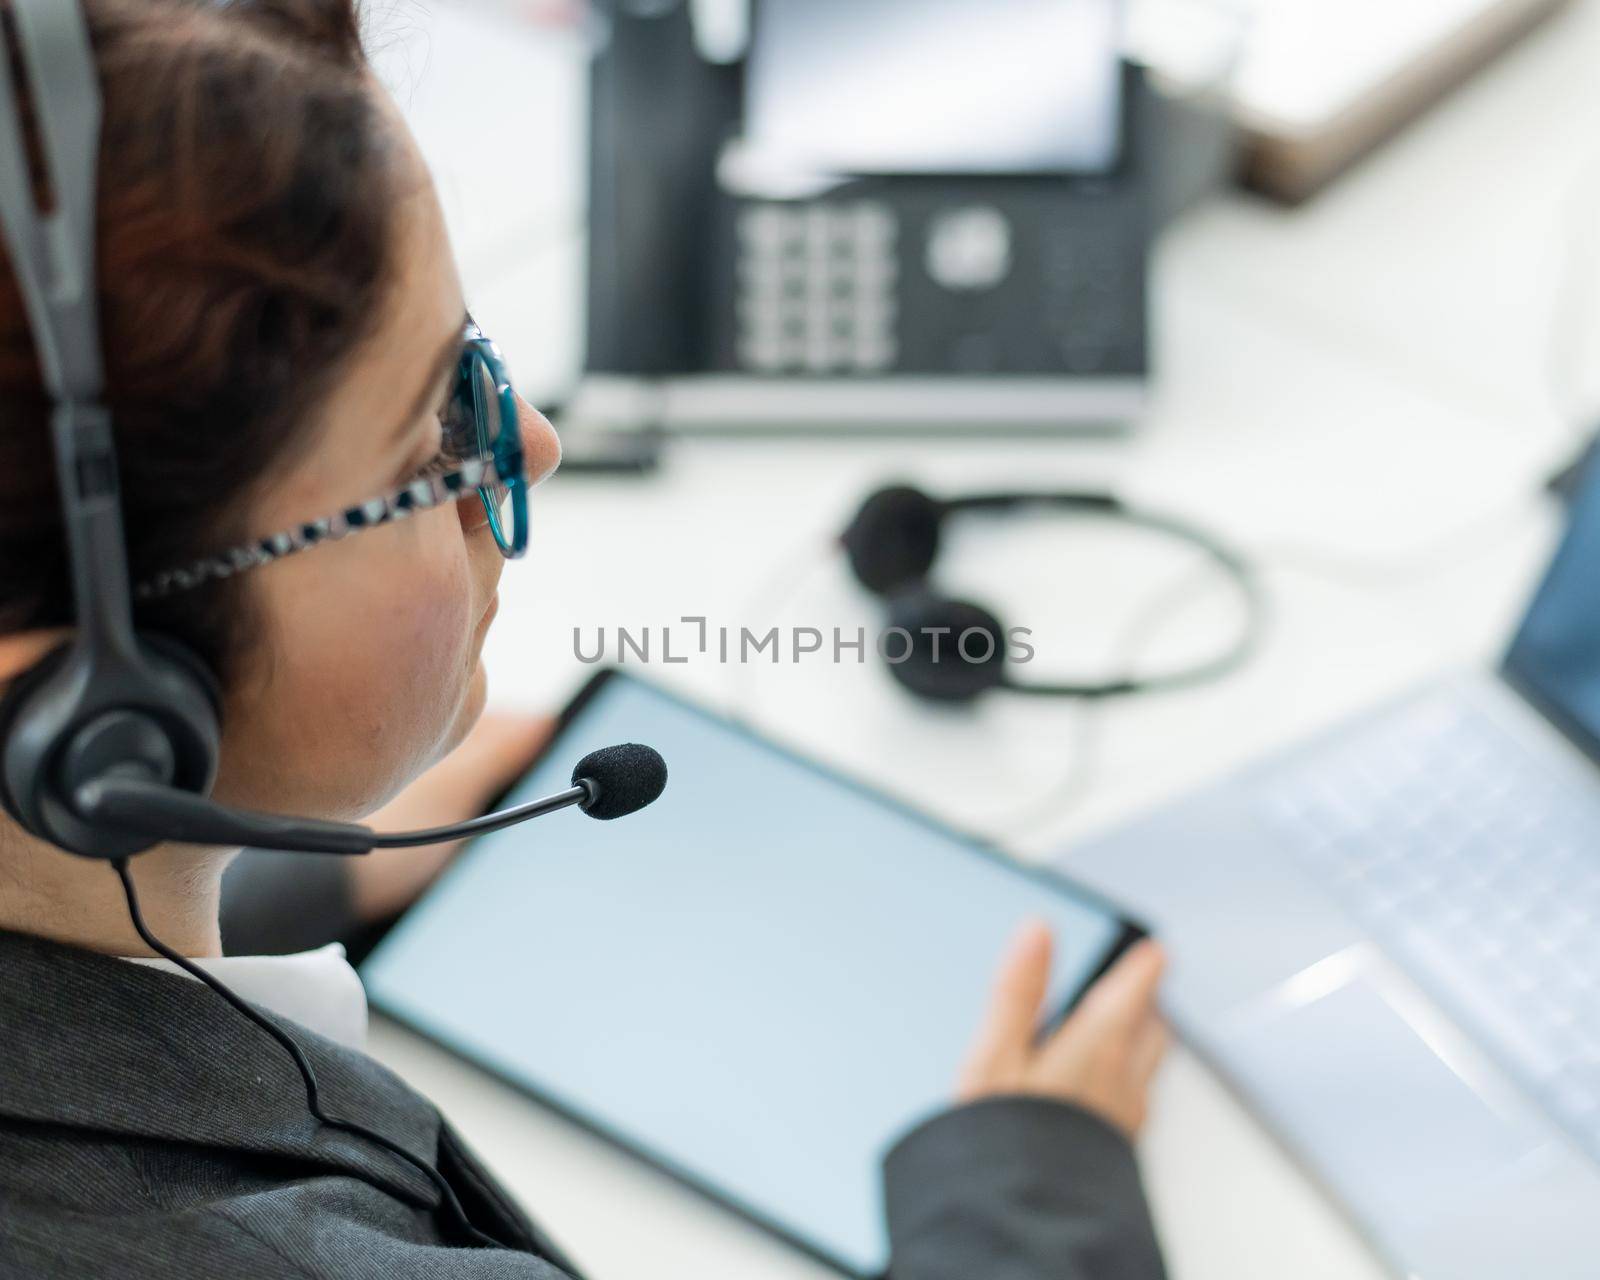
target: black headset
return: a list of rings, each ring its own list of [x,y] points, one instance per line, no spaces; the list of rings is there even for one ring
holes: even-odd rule
[[[85,785],[107,777],[137,779],[204,797],[216,778],[220,736],[220,697],[216,676],[194,652],[169,637],[135,630],[111,419],[104,397],[104,371],[96,299],[95,221],[101,99],[86,22],[77,0],[11,0],[12,29],[31,96],[49,205],[37,197],[21,126],[20,97],[10,57],[0,57],[0,214],[11,265],[27,310],[44,385],[53,403],[51,429],[75,605],[75,635],[13,681],[0,705],[0,804],[27,832],[80,856],[116,860],[149,848],[158,838],[87,818],[75,798]]]
[[[1201,529],[1177,518],[1129,506],[1111,494],[1092,492],[993,492],[939,500],[909,485],[892,485],[869,495],[839,538],[857,582],[886,602],[888,631],[879,648],[895,678],[913,694],[940,702],[967,702],[994,688],[1035,695],[1095,699],[1188,687],[1218,678],[1239,666],[1253,649],[1263,628],[1265,604],[1255,574],[1241,557]],[[931,582],[948,518],[956,513],[1003,514],[1035,511],[1109,518],[1158,532],[1200,549],[1233,582],[1245,605],[1246,619],[1237,641],[1213,659],[1173,672],[1095,682],[1035,683],[1014,676],[1015,662],[1007,662],[1009,634],[992,611],[976,603],[943,595]]]

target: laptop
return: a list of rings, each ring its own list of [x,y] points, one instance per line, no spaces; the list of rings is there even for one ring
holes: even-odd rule
[[[1173,1025],[1248,1100],[1279,1137],[1338,1197],[1381,1255],[1403,1276],[1457,1280],[1593,1280],[1600,1270],[1600,466],[1590,465],[1573,497],[1569,527],[1499,669],[1445,677],[1063,855],[1073,875],[1137,911],[1168,944],[1174,960],[1166,998]]]

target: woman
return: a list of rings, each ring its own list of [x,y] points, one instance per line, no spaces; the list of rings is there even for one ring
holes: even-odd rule
[[[373,813],[464,740],[486,702],[481,651],[503,562],[498,532],[475,494],[230,577],[173,577],[171,570],[277,529],[298,526],[462,463],[456,382],[466,341],[464,300],[430,181],[402,121],[364,68],[350,0],[86,0],[105,102],[97,224],[102,324],[135,583],[153,584],[139,608],[140,625],[176,635],[204,654],[223,678],[224,742],[216,796],[243,807],[350,819]],[[134,859],[132,872],[149,931],[267,1009],[316,1070],[324,1112],[364,1127],[364,1135],[317,1122],[284,1048],[199,983],[152,960],[109,865],[68,855],[0,822],[0,1276],[483,1276],[558,1280],[572,1268],[514,1206],[430,1105],[360,1053],[360,989],[331,956],[219,959],[218,891],[232,849],[161,846]],[[885,1182],[896,1280],[1020,1280],[1158,1276],[1162,1270],[1130,1150],[1163,1038],[1152,1000],[1162,960],[1150,945],[1129,953],[1048,1041],[1034,1040],[1049,967],[1049,936],[1035,928],[1018,937],[951,1108],[905,1136],[886,1159]],[[0,285],[0,686],[60,641],[70,623],[65,558],[48,461],[47,410],[21,305],[8,270]],[[551,427],[519,402],[527,476],[537,483],[559,460]]]

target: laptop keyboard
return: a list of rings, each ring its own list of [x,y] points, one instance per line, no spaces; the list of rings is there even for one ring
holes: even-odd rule
[[[1314,877],[1326,884],[1383,948],[1600,1160],[1600,786],[1591,795],[1549,776],[1548,762],[1484,711],[1454,700],[1419,704],[1382,721],[1375,733],[1344,738],[1305,767],[1274,776],[1267,812]]]

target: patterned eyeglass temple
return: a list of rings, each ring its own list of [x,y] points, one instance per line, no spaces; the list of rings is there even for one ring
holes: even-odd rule
[[[328,518],[316,520],[162,572],[135,585],[134,596],[139,600],[159,599],[278,560],[307,549],[407,517],[414,512],[461,499],[482,485],[493,463],[488,458],[465,459],[458,468],[437,477],[418,479],[384,496],[373,498]]]

